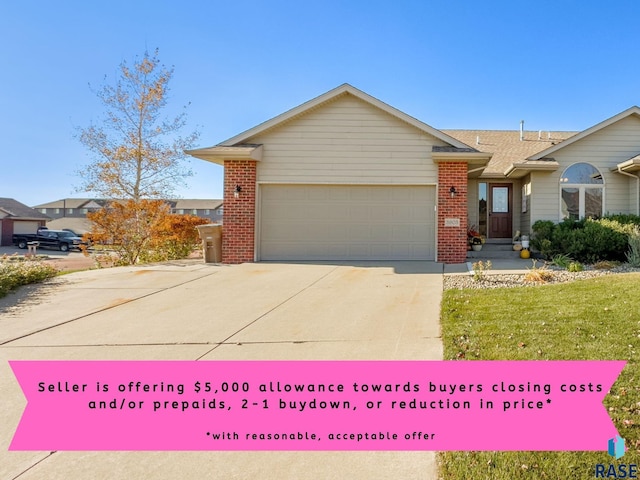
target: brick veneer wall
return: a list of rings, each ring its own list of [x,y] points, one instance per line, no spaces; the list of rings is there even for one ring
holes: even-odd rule
[[[222,262],[228,264],[234,264],[254,261],[255,224],[256,204],[256,161],[250,160],[224,160],[224,203],[222,249]],[[237,198],[235,196],[235,189],[237,185],[242,189]]]
[[[438,164],[438,227],[437,250],[437,261],[445,263],[462,263],[466,261],[467,243],[467,164],[463,162],[443,162]],[[460,227],[445,227],[445,218],[460,219]],[[453,185],[456,190],[455,196],[451,198],[450,189]]]

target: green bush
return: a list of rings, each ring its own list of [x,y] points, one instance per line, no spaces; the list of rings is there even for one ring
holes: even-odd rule
[[[532,246],[548,259],[558,255],[564,255],[572,258],[577,262],[593,263],[599,261],[626,261],[626,253],[628,248],[629,236],[635,226],[640,224],[640,217],[634,215],[608,215],[599,219],[566,220],[558,224],[548,221],[539,221],[534,223],[532,227],[533,235]]]
[[[571,262],[568,267],[567,270],[570,272],[580,272],[584,270],[584,268],[582,264],[578,262]]]
[[[553,232],[557,224],[551,221],[539,220],[533,224],[532,229],[533,235],[531,239],[531,246],[538,251],[546,255],[544,250],[549,248]],[[549,242],[545,242],[546,239]]]
[[[56,275],[58,271],[55,267],[40,261],[32,261],[16,262],[2,261],[0,264],[0,298],[5,296],[10,291],[22,285],[40,282]]]
[[[635,225],[632,231],[629,235],[629,249],[626,255],[627,260],[629,264],[633,267],[640,267],[640,226]]]
[[[551,263],[556,266],[560,267],[561,268],[568,269],[570,264],[574,261],[573,260],[570,256],[563,254],[558,254],[554,256],[553,257]]]
[[[640,226],[640,216],[633,214],[607,214],[604,218],[615,221],[621,224],[631,226],[636,225]]]

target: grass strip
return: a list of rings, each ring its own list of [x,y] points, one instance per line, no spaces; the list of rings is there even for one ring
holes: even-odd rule
[[[613,275],[563,284],[536,286],[516,289],[448,290],[444,292],[441,310],[442,331],[445,360],[625,360],[629,362],[603,403],[621,435],[626,441],[628,450],[621,462],[637,464],[640,459],[640,369],[638,363],[640,355],[640,273]],[[446,480],[487,479],[503,480],[536,479],[594,478],[596,463],[612,464],[603,444],[603,452],[445,452],[439,454],[441,478]]]

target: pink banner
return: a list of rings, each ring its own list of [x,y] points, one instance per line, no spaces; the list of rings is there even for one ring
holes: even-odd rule
[[[467,361],[461,362],[409,361],[11,361],[10,363],[28,402],[9,450],[440,450],[497,450],[604,451],[608,439],[618,434],[601,402],[626,363],[622,361]]]

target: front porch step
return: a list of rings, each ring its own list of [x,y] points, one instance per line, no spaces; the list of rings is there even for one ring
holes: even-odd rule
[[[511,243],[507,244],[485,243],[481,251],[467,251],[467,259],[513,259],[520,258],[520,251],[514,251]]]

